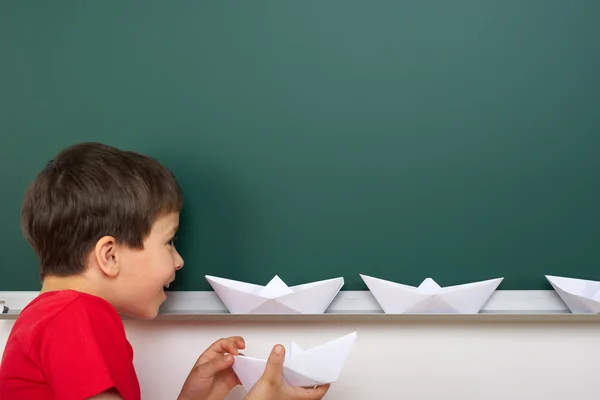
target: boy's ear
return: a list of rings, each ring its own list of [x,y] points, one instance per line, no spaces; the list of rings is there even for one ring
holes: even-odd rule
[[[117,246],[115,238],[111,236],[103,236],[96,244],[94,251],[94,256],[99,267],[108,277],[114,277],[118,275],[119,271],[119,260],[117,252]]]

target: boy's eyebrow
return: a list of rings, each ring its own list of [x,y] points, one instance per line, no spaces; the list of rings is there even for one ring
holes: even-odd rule
[[[178,225],[175,225],[169,232],[169,234],[173,234],[177,232],[178,228]]]

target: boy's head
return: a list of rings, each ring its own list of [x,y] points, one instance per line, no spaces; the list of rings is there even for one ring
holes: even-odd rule
[[[143,318],[153,318],[165,297],[163,287],[173,281],[175,272],[183,266],[183,261],[174,246],[173,241],[178,225],[182,202],[181,191],[173,174],[153,158],[97,143],[83,143],[69,147],[56,156],[35,179],[26,192],[22,208],[21,223],[24,234],[36,252],[40,262],[41,280],[67,281],[71,278],[104,296],[122,313]]]

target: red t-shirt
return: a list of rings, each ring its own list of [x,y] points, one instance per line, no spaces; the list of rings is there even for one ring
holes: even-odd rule
[[[42,293],[22,311],[14,325],[6,344],[0,368],[0,399],[5,400],[50,400],[83,400],[115,387],[125,400],[140,400],[140,388],[133,364],[133,350],[127,339],[122,321],[116,310],[106,301],[98,297],[70,290]]]

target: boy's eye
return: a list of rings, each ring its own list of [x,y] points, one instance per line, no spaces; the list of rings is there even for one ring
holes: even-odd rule
[[[175,236],[171,239],[170,239],[168,243],[170,246],[174,246],[175,244],[175,242],[177,238],[177,236]]]

